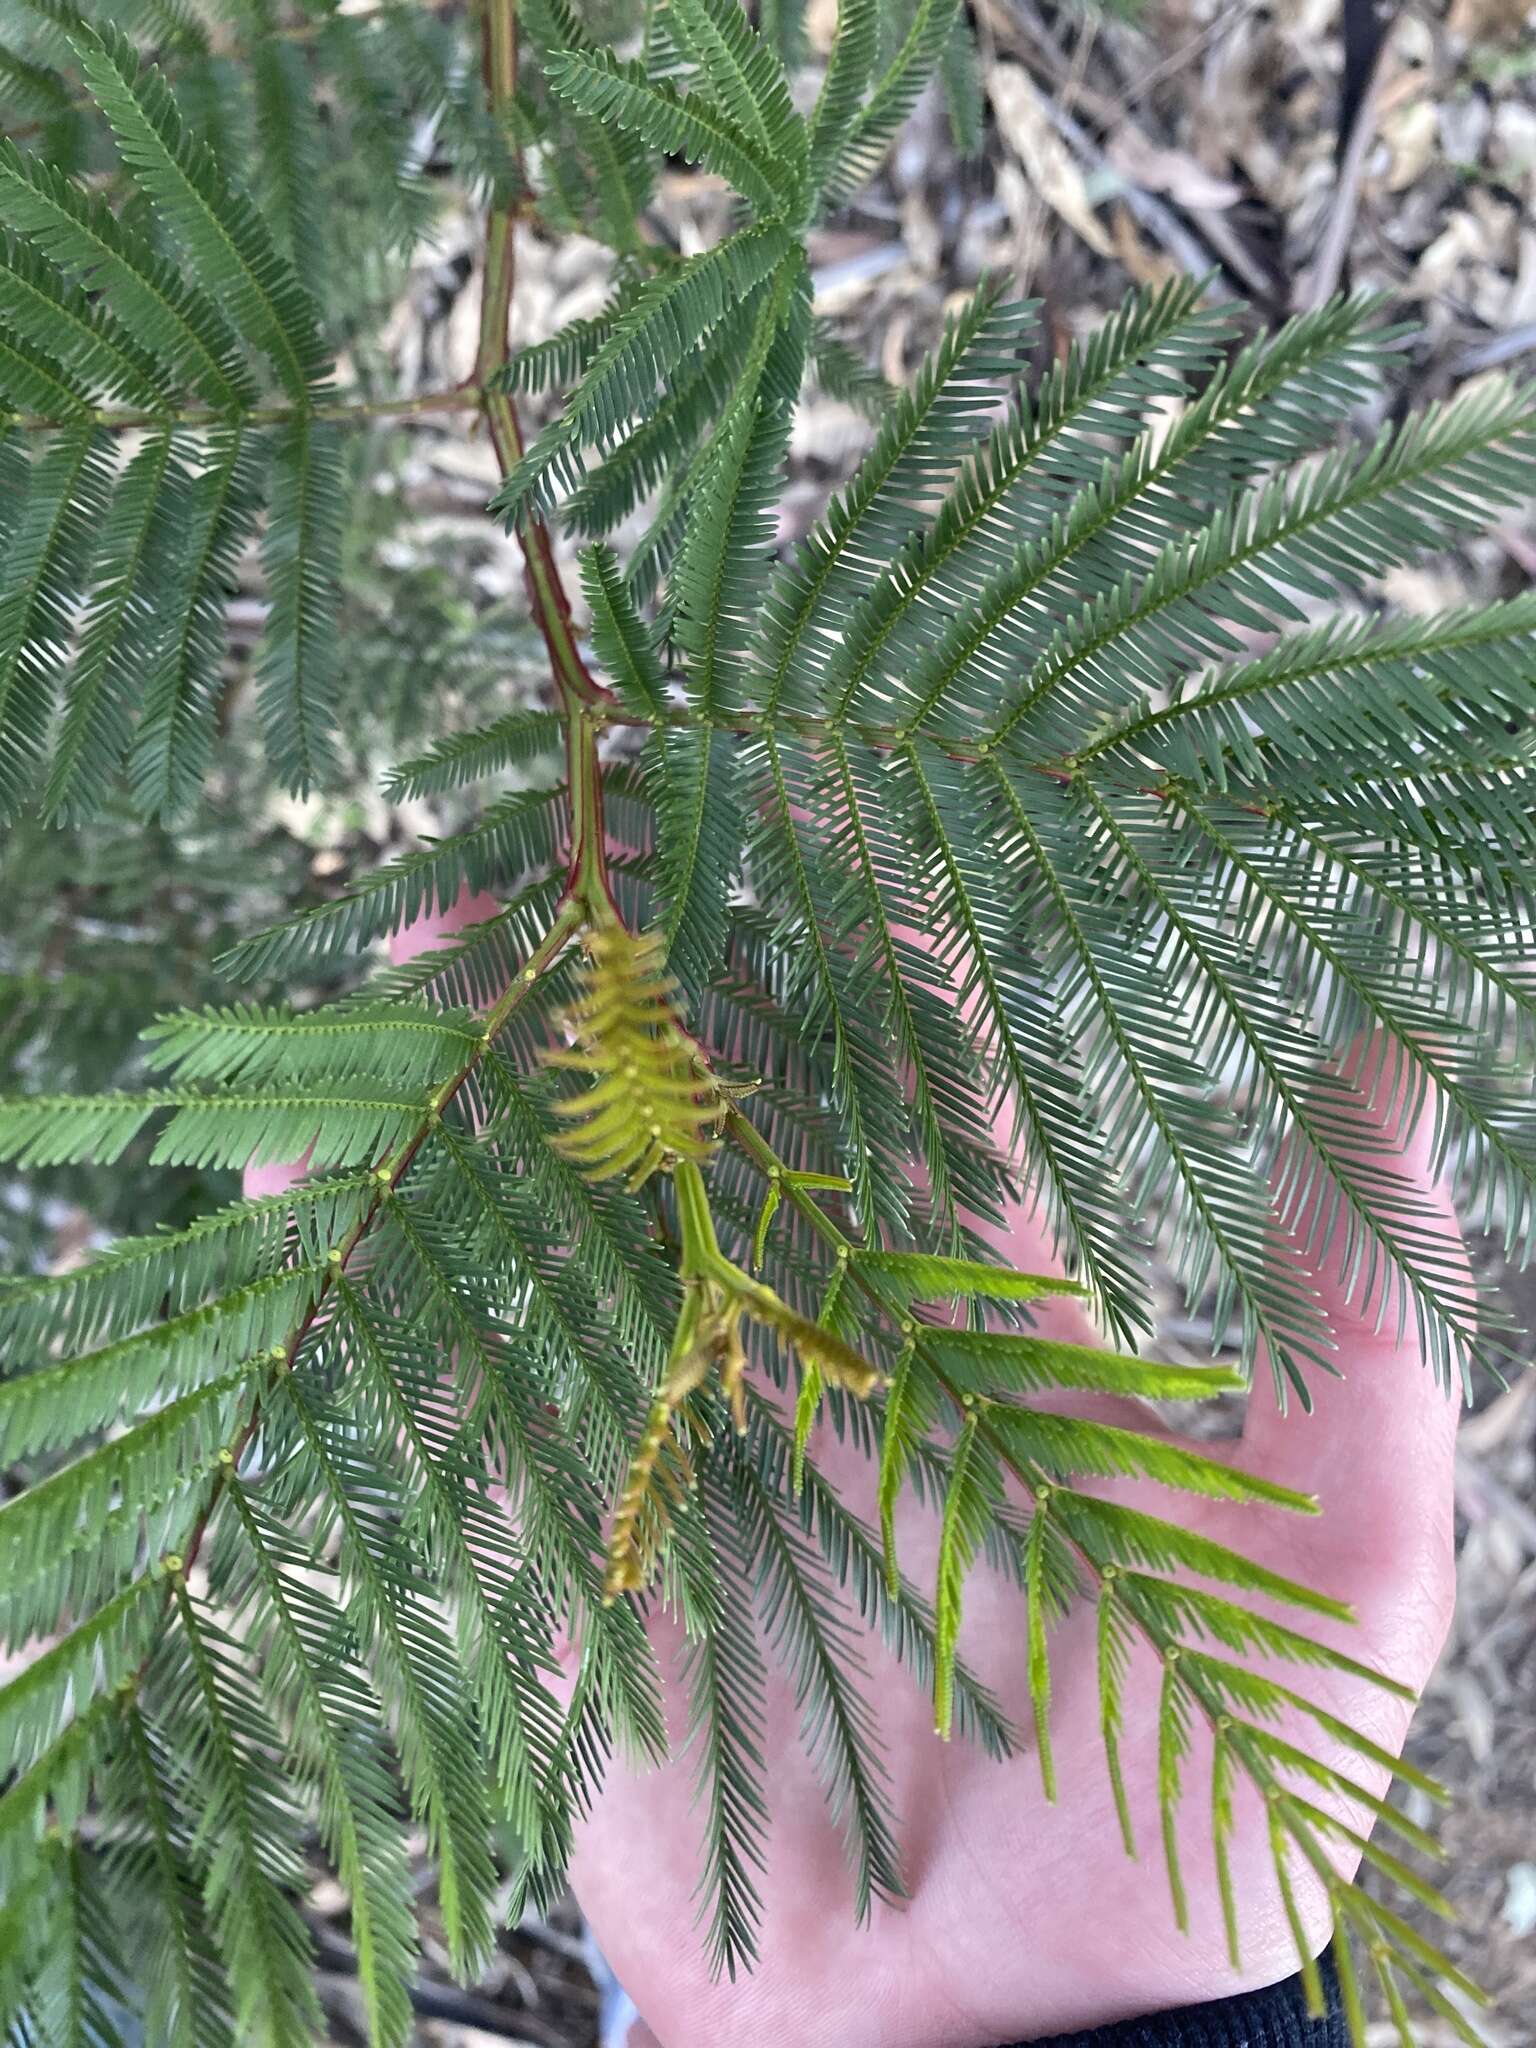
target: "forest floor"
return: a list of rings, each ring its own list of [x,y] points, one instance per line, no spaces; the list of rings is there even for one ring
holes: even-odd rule
[[[1391,401],[1434,399],[1502,365],[1529,371],[1536,348],[1536,11],[1517,0],[1374,7],[1355,0],[1143,0],[1133,20],[1026,0],[975,0],[987,118],[979,156],[962,158],[938,93],[924,101],[876,188],[813,242],[818,305],[890,379],[903,379],[938,333],[947,307],[987,269],[1042,300],[1042,361],[1111,310],[1129,284],[1194,270],[1263,328],[1347,285],[1378,288],[1414,330]],[[1453,1636],[1416,1721],[1410,1755],[1452,1787],[1456,1805],[1438,1827],[1448,1853],[1445,1887],[1463,1915],[1446,1945],[1496,1999],[1484,2029],[1493,2048],[1536,2042],[1536,1378],[1484,1389],[1464,1427],[1457,1476],[1460,1600]],[[573,1908],[506,1935],[494,1974],[471,1995],[444,1984],[420,2023],[422,2048],[489,2048],[490,2042],[596,2048],[601,2000]],[[478,253],[467,222],[461,247],[448,240],[401,305],[393,338],[402,374],[425,384],[464,373],[473,355]],[[1514,520],[1459,556],[1389,578],[1381,596],[1410,612],[1512,593],[1536,573],[1536,522]],[[521,341],[601,304],[606,273],[595,245],[528,238],[522,253],[515,317]],[[796,539],[855,461],[870,431],[854,412],[824,397],[808,404],[797,427],[783,541]],[[433,517],[475,516],[492,479],[489,450],[426,435],[421,447]],[[681,174],[662,185],[656,223],[684,249],[701,246],[724,224],[725,197],[706,180]],[[1536,1329],[1536,1278],[1504,1274],[1496,1245],[1477,1253],[1523,1330]],[[361,2039],[341,1948],[326,1990],[338,2043]],[[514,592],[520,583],[511,551],[479,525],[488,593]],[[1209,1330],[1171,1296],[1163,1337],[1170,1352],[1198,1354]],[[809,0],[813,41],[830,35],[835,0]],[[1424,2048],[1450,2048],[1451,2030],[1430,2018],[1420,2033]],[[342,1927],[341,1900],[316,1893],[316,1920]]]

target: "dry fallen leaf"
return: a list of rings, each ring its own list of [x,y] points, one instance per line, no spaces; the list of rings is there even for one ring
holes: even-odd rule
[[[1435,298],[1446,292],[1464,263],[1482,261],[1486,254],[1486,240],[1481,226],[1467,210],[1453,212],[1446,225],[1420,256],[1414,270],[1409,289],[1414,296],[1426,299]]]
[[[999,63],[989,68],[987,86],[1002,136],[1019,163],[1033,192],[1066,222],[1095,253],[1107,258],[1114,254],[1114,245],[1087,197],[1082,175],[1061,138],[1051,125],[1032,80],[1019,65]]]
[[[1455,0],[1446,23],[1451,32],[1473,43],[1493,41],[1513,41],[1526,30],[1536,26],[1536,11],[1527,0]]]
[[[1163,253],[1152,248],[1139,234],[1129,208],[1122,199],[1115,203],[1111,214],[1112,230],[1117,256],[1132,278],[1139,284],[1155,287],[1163,285],[1179,274],[1178,266]]]
[[[1393,193],[1407,189],[1429,168],[1439,147],[1440,115],[1434,101],[1426,95],[1420,95],[1383,112],[1379,122],[1380,133],[1389,150],[1389,163],[1385,179],[1386,189]]]
[[[1230,180],[1216,176],[1181,148],[1156,146],[1134,122],[1123,121],[1105,143],[1109,164],[1130,182],[1148,191],[1165,194],[1180,206],[1204,210],[1222,210],[1235,204],[1241,196],[1240,188]]]

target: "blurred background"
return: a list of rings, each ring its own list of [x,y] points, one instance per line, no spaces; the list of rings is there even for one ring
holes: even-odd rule
[[[1264,328],[1348,285],[1378,288],[1415,331],[1385,404],[1436,399],[1493,368],[1536,361],[1536,10],[1516,0],[1373,6],[1369,0],[1145,0],[1112,8],[971,0],[977,54],[930,89],[881,178],[812,242],[819,312],[834,320],[851,353],[841,388],[811,395],[797,425],[781,541],[791,545],[854,465],[871,432],[853,359],[895,382],[907,377],[957,295],[999,270],[1043,303],[1041,358],[1094,326],[1131,284],[1192,271]],[[539,670],[515,548],[482,514],[497,474],[491,450],[450,413],[365,429],[350,439],[344,784],[306,803],[274,798],[260,771],[245,662],[264,613],[254,557],[233,601],[237,635],[220,714],[225,737],[201,812],[173,836],[122,815],[67,834],[23,823],[0,853],[0,1089],[90,1090],[133,1082],[135,1033],[160,1009],[229,996],[212,962],[227,942],[461,820],[452,804],[388,806],[378,794],[383,768],[422,741],[538,693]],[[1497,2000],[1485,2033],[1495,2048],[1536,2042],[1536,1379],[1479,1388],[1457,1464],[1460,1604],[1452,1641],[1417,1720],[1411,1754],[1452,1787],[1446,1889],[1463,1914],[1446,1945]],[[462,175],[474,77],[461,104],[402,114],[411,163],[408,234],[355,234],[346,192],[373,175],[361,146],[331,153],[318,86],[320,159],[263,169],[335,320],[356,338],[346,374],[377,391],[440,391],[471,373],[478,315],[479,214]],[[424,1984],[418,2040],[439,2048],[595,2048],[619,2008],[573,1907],[507,1933],[493,1973],[472,1992]],[[136,1172],[0,1175],[0,1266],[11,1272],[61,1266],[120,1231],[174,1221],[236,1191],[214,1177]],[[603,305],[610,256],[599,244],[533,224],[522,237],[514,318],[520,343]],[[1527,515],[1454,558],[1392,577],[1372,596],[1410,613],[1513,593],[1536,572],[1536,517]],[[184,8],[216,22],[200,57],[211,135],[244,118],[237,81],[240,29],[259,17],[304,64],[311,7]],[[320,1945],[333,2041],[362,2041],[341,1892],[318,1868],[308,1908]],[[727,197],[708,179],[680,169],[661,179],[644,231],[691,252],[724,227]],[[1167,1290],[1161,1342],[1170,1356],[1210,1354],[1204,1309]],[[1503,1272],[1495,1245],[1479,1241],[1476,1256],[1524,1330],[1536,1328],[1536,1277]],[[0,116],[21,138],[51,120],[0,63]],[[808,0],[808,92],[835,25],[835,0]],[[423,25],[472,47],[460,7],[420,3]],[[1428,2018],[1425,2048],[1454,2039]]]

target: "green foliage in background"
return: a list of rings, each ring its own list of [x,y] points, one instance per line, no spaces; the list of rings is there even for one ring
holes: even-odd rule
[[[1036,1410],[1031,1394],[1083,1386],[1185,1400],[1235,1390],[1263,1356],[1280,1397],[1304,1401],[1332,1340],[1309,1286],[1265,1266],[1267,1233],[1341,1231],[1362,1284],[1380,1272],[1450,1392],[1503,1338],[1382,1161],[1362,1152],[1344,1053],[1366,1031],[1414,1098],[1436,1089],[1441,1154],[1516,1256],[1536,1235],[1532,773],[1536,600],[1405,621],[1355,603],[1368,581],[1461,540],[1536,490],[1536,402],[1504,381],[1362,436],[1395,339],[1367,300],[1336,303],[1248,344],[1194,282],[1138,294],[1067,358],[1034,375],[1034,310],[984,282],[905,391],[885,395],[814,314],[805,236],[873,175],[937,66],[971,120],[956,0],[846,0],[820,87],[799,112],[800,10],[661,0],[643,30],[551,0],[489,0],[483,28],[418,7],[12,4],[0,9],[0,101],[25,132],[0,146],[0,793],[25,906],[0,951],[0,1160],[83,1202],[110,1241],[83,1264],[47,1271],[44,1208],[15,1233],[0,1385],[0,1630],[18,1665],[0,1689],[0,2006],[14,2042],[119,2039],[136,2010],[156,2043],[309,2042],[320,2024],[301,1880],[315,1837],[345,1885],[372,2038],[406,2038],[417,1947],[406,1838],[425,1835],[453,1967],[474,1977],[504,1901],[492,1822],[513,1822],[512,1911],[559,1891],[576,1813],[613,1753],[666,1749],[647,1606],[672,1608],[688,1633],[702,1840],[701,1936],[723,1970],[751,1963],[765,1814],[758,1711],[770,1662],[788,1669],[863,1914],[902,1891],[901,1849],[843,1610],[858,1609],[933,1694],[938,1727],[1007,1757],[1022,1740],[957,1653],[969,1572],[1017,1579],[1048,1793],[1051,1630],[1069,1607],[1099,1608],[1106,1768],[1120,1787],[1121,1685],[1133,1636],[1163,1658],[1159,1785],[1174,1901],[1187,1731],[1212,1720],[1226,1767],[1269,1794],[1281,1887],[1313,1868],[1386,1986],[1438,1990],[1439,1958],[1390,1910],[1335,1877],[1313,1792],[1351,1791],[1346,1773],[1287,1747],[1272,1722],[1306,1697],[1245,1660],[1359,1670],[1306,1633],[1330,1599],[1090,1486],[1105,1472],[1300,1514],[1308,1501],[1158,1436]],[[504,473],[494,509],[526,548],[531,618],[474,610],[441,561],[387,574],[391,514],[368,480],[413,415],[486,432]],[[470,386],[391,391],[377,329],[449,180],[486,209],[486,314]],[[1150,1329],[1154,1240],[1241,1367],[1172,1368],[1033,1336],[1028,1303],[1066,1285],[1128,1350]],[[787,444],[806,379],[856,395],[878,420],[866,460],[798,547],[775,544]],[[606,309],[509,359],[505,317],[515,236],[528,220],[612,250]],[[332,889],[297,821],[403,746],[383,794],[443,809],[447,828]],[[684,258],[655,236],[647,200],[664,157],[702,165],[740,196],[727,236]],[[1042,1202],[1070,1282],[1000,1270],[976,1231],[1020,1184]],[[822,1407],[878,1466],[883,1528],[859,1520],[818,1470],[809,1430]],[[472,891],[500,907],[406,967],[382,964],[385,938]],[[892,1543],[893,1503],[910,1486],[940,1518],[937,1583],[914,1585]],[[254,649],[232,648],[230,589],[255,554],[264,607]],[[578,638],[546,524],[577,535],[588,640]],[[302,1160],[293,1189],[241,1199],[243,1168]],[[572,1698],[550,1689],[563,1637],[581,1645]]]

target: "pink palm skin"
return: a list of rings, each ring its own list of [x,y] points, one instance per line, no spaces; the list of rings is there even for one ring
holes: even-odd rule
[[[1121,1844],[1099,1738],[1093,1612],[1082,1607],[1051,1637],[1058,1802],[1047,1804],[1029,1747],[1006,1765],[933,1735],[931,1702],[873,1639],[866,1651],[912,1896],[856,1929],[842,1848],[801,1748],[793,1698],[778,1684],[770,1699],[765,1774],[772,1806],[759,1966],[748,1979],[714,1983],[692,1927],[700,1823],[688,1814],[689,1760],[646,1775],[615,1769],[581,1832],[573,1880],[598,1939],[649,2025],[634,2030],[630,2048],[712,2048],[783,2041],[807,2048],[987,2048],[1219,1997],[1288,1977],[1298,1962],[1271,1872],[1267,1825],[1257,1794],[1240,1795],[1231,1862],[1243,1917],[1243,1969],[1230,1969],[1209,1843],[1209,1741],[1197,1730],[1181,1824],[1192,1933],[1178,1933],[1161,1867],[1154,1734],[1161,1667],[1148,1649],[1138,1650],[1126,1688],[1123,1760],[1141,1857],[1130,1862]],[[1236,1460],[1320,1500],[1318,1518],[1186,1500],[1141,1483],[1107,1488],[1115,1497],[1178,1519],[1352,1605],[1358,1625],[1302,1624],[1416,1689],[1427,1679],[1448,1627],[1453,1590],[1451,1475],[1456,1413],[1411,1342],[1348,1300],[1335,1258],[1316,1271],[1337,1336],[1343,1381],[1318,1380],[1315,1415],[1278,1417],[1261,1378]],[[962,1651],[1022,1729],[1030,1724],[1022,1598],[982,1567],[968,1581]],[[1411,1708],[1355,1679],[1306,1672],[1296,1686],[1395,1754],[1406,1734]],[[812,1453],[852,1507],[874,1520],[868,1463],[824,1433]],[[909,1500],[898,1514],[898,1549],[909,1576],[931,1585],[938,1542],[933,1514]],[[1428,1125],[1402,1133],[1401,1164],[1459,1246],[1449,1205],[1430,1182]],[[1047,1272],[1054,1262],[1037,1220],[1018,1212],[999,1248],[1017,1269]],[[1073,1303],[1055,1303],[1038,1318],[1047,1333],[1090,1343],[1095,1336]],[[1314,1952],[1328,1939],[1327,1902],[1315,1883],[1298,1886]],[[1316,1751],[1378,1793],[1386,1777],[1324,1741]],[[682,1739],[682,1705],[673,1693],[672,1732]],[[1390,1106],[1378,1102],[1365,1111],[1390,1127]],[[657,1637],[667,1663],[679,1644]]]
[[[1296,1968],[1296,1955],[1274,1882],[1262,1802],[1239,1788],[1231,1861],[1242,1916],[1243,1964],[1231,1970],[1209,1846],[1209,1737],[1197,1726],[1181,1823],[1192,1932],[1178,1932],[1161,1868],[1156,1787],[1157,1658],[1138,1647],[1126,1685],[1122,1755],[1141,1859],[1125,1857],[1102,1756],[1091,1609],[1082,1606],[1051,1637],[1057,1802],[1047,1803],[1029,1744],[1006,1765],[934,1736],[931,1700],[872,1636],[864,1650],[910,1897],[857,1927],[844,1848],[800,1739],[799,1714],[786,1681],[770,1678],[763,1752],[770,1807],[758,1966],[734,1982],[713,1980],[696,1921],[701,1834],[688,1755],[644,1773],[616,1762],[579,1829],[572,1879],[597,1939],[644,2017],[627,2048],[989,2048],[1276,1983]],[[1235,1458],[1246,1468],[1318,1497],[1319,1517],[1185,1499],[1138,1482],[1106,1488],[1114,1497],[1184,1522],[1352,1605],[1354,1628],[1306,1620],[1309,1629],[1416,1690],[1427,1680],[1448,1628],[1454,1584],[1450,1493],[1457,1407],[1437,1386],[1415,1340],[1351,1293],[1335,1246],[1309,1263],[1336,1338],[1339,1381],[1314,1376],[1315,1414],[1278,1414],[1261,1374]],[[1018,1591],[979,1566],[967,1586],[962,1653],[1021,1729],[1030,1726],[1023,1605]],[[1407,1129],[1400,1104],[1379,1084],[1360,1100],[1361,1130],[1389,1132],[1400,1170],[1446,1237],[1448,1260],[1465,1259],[1450,1203],[1431,1175],[1429,1114]],[[1355,1679],[1310,1671],[1297,1682],[1310,1696],[1395,1754],[1407,1733],[1410,1706]],[[818,1427],[811,1454],[854,1511],[875,1522],[873,1472],[864,1458]],[[936,1518],[908,1497],[897,1511],[897,1547],[908,1578],[931,1586],[937,1551]],[[996,1239],[1000,1255],[1019,1271],[1059,1270],[1038,1218],[1017,1207]],[[397,962],[440,943],[497,906],[469,896],[392,940]],[[654,1626],[675,1753],[683,1749],[687,1704],[674,1677],[681,1637],[664,1617]],[[1060,1300],[1037,1315],[1042,1332],[1075,1341],[1097,1341],[1078,1306]],[[1386,1776],[1311,1731],[1303,1739],[1376,1793]],[[1320,1885],[1297,1878],[1311,1947],[1326,1943],[1329,1916]],[[1127,1420],[1120,1404],[1088,1396],[1066,1408]],[[251,1194],[283,1186],[283,1168],[248,1174]]]

